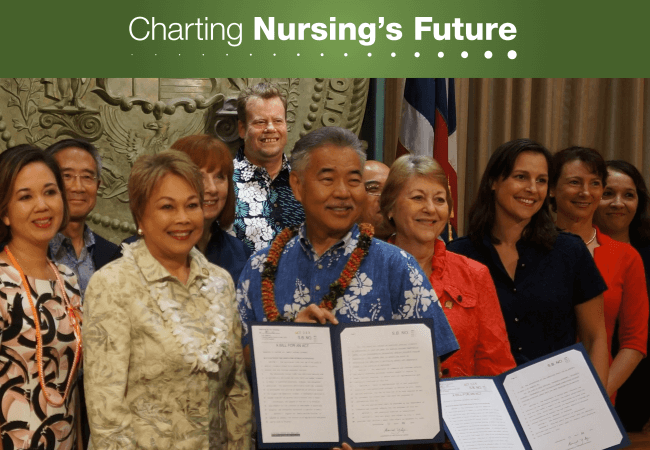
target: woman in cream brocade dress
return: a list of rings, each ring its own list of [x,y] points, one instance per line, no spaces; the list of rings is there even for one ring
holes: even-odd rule
[[[167,238],[152,227],[145,227],[151,203],[158,204],[149,198],[143,215],[138,221],[144,232],[144,238],[124,247],[124,256],[101,269],[91,279],[85,295],[84,356],[86,399],[91,432],[91,448],[98,450],[136,449],[165,450],[249,449],[251,444],[251,405],[250,390],[245,375],[241,342],[241,326],[235,302],[234,285],[228,272],[210,263],[193,245],[189,246],[187,279],[182,282],[152,255]],[[188,342],[202,342],[205,337],[213,338],[213,345],[206,348],[215,357],[201,361],[196,356],[206,353],[189,351]],[[156,183],[156,189],[173,181],[171,197],[181,179],[171,172]],[[193,223],[183,218],[171,221],[172,227],[190,229]],[[192,243],[180,238],[178,242],[170,241],[165,249],[170,251]],[[159,228],[166,232],[164,222]],[[197,229],[189,234],[202,233]],[[162,153],[154,158],[166,157]]]

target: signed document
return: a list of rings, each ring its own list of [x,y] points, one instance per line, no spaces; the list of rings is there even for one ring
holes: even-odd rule
[[[629,444],[628,438],[595,373],[583,346],[579,344],[514,369],[498,377],[490,378],[468,378],[443,380],[440,386],[443,418],[455,448],[462,450],[486,449],[519,450],[600,450],[621,448]]]
[[[433,337],[432,321],[424,319],[411,321],[341,324],[336,326],[288,323],[257,323],[251,325],[254,394],[258,421],[258,445],[262,448],[289,447],[334,447],[345,441],[354,446],[373,446],[385,444],[442,442],[443,438]]]
[[[424,324],[413,323],[388,326],[346,328],[340,334],[348,435],[353,442],[370,442],[432,439],[441,431],[435,379],[431,377],[436,371],[430,331]]]

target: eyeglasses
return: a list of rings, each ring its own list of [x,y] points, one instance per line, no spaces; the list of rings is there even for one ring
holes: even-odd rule
[[[369,182],[365,184],[365,189],[367,193],[367,194],[375,196],[380,196],[382,192],[383,188],[380,183],[376,182]]]
[[[81,174],[63,173],[62,176],[64,183],[68,184],[72,184],[77,177],[83,186],[90,186],[95,184],[99,177],[93,175],[85,174]]]

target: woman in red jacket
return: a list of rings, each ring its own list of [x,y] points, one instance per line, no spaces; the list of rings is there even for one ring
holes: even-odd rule
[[[495,287],[487,267],[471,259],[447,251],[444,243],[439,237],[448,222],[451,209],[451,197],[445,172],[436,161],[429,157],[408,155],[398,158],[391,168],[381,198],[381,209],[384,216],[397,232],[388,240],[414,256],[432,284],[461,349],[442,363],[442,377],[479,376],[496,375],[515,367]]]
[[[608,173],[607,182],[602,199],[594,217],[594,221],[603,233],[617,241],[628,243],[638,251],[643,261],[646,277],[646,283],[650,288],[650,194],[643,176],[635,166],[623,160],[611,160],[607,162]],[[628,432],[650,431],[650,366],[650,360],[646,358],[641,361],[632,374],[618,391],[616,405],[618,416]],[[620,346],[615,335],[612,350],[615,354]]]
[[[648,334],[648,297],[643,264],[640,255],[631,245],[616,241],[600,231],[593,223],[594,214],[599,206],[607,182],[607,167],[602,157],[596,150],[580,147],[572,147],[554,154],[552,174],[550,181],[550,191],[553,209],[557,211],[557,227],[580,236],[591,253],[608,289],[603,293],[605,321],[610,355],[610,368],[606,388],[613,402],[617,390],[628,378],[646,354]],[[617,324],[620,349],[615,358],[611,357],[612,338]]]

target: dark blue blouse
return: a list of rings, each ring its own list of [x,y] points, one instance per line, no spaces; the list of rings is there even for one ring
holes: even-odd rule
[[[577,328],[575,306],[591,299],[604,292],[607,288],[584,242],[577,235],[561,232],[558,237],[552,250],[548,251],[535,247],[520,240],[516,245],[519,256],[514,279],[509,276],[494,246],[487,235],[480,246],[475,246],[467,236],[450,243],[447,249],[485,264],[489,269],[496,287],[506,325],[512,353],[518,365],[576,343]]]
[[[227,270],[232,277],[235,284],[236,285],[242,271],[251,254],[251,250],[240,240],[224,231],[214,222],[211,230],[212,234],[205,251],[205,255],[208,261]]]

